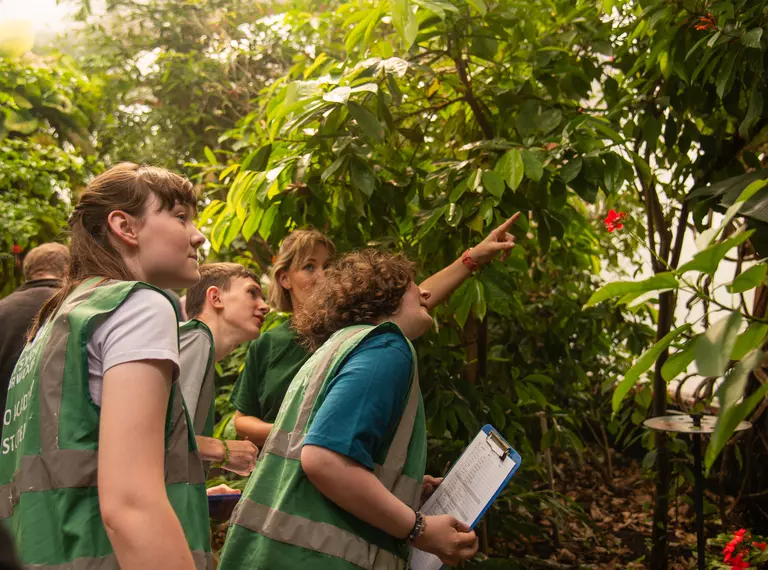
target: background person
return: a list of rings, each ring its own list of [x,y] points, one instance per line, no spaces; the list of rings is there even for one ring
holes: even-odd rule
[[[298,343],[296,334],[289,320],[269,330],[249,346],[245,364],[232,392],[231,401],[236,410],[234,420],[237,433],[261,447],[269,434],[287,389],[295,375],[311,354]],[[269,295],[269,305],[282,312],[298,312],[324,272],[336,251],[331,240],[316,230],[298,230],[291,233],[281,245],[272,268]],[[493,231],[478,245],[468,250],[457,260],[423,282],[421,286],[432,293],[426,305],[430,311],[449,297],[477,268],[490,262],[502,253],[502,260],[515,245],[515,238],[507,232],[520,214],[516,213]]]
[[[451,515],[423,517],[417,510],[436,481],[424,478],[427,452],[426,426],[415,352],[409,341],[428,331],[433,322],[427,310],[430,294],[414,284],[412,266],[404,256],[366,250],[346,255],[331,267],[294,318],[294,327],[315,352],[294,377],[259,460],[236,509],[221,557],[220,570],[321,568],[325,570],[391,568],[403,567],[410,557],[411,545],[435,554],[448,564],[471,558],[477,550],[476,534]]]
[[[259,450],[252,442],[237,440],[223,441],[212,437],[215,418],[215,363],[225,358],[240,344],[258,338],[268,310],[256,273],[238,263],[221,263],[203,264],[200,268],[201,279],[197,284],[189,288],[186,295],[186,307],[191,320],[180,325],[180,351],[181,369],[179,381],[189,414],[192,419],[201,458],[215,465],[242,475],[251,474]]]
[[[7,387],[14,367],[26,342],[26,335],[41,307],[61,287],[61,280],[66,274],[69,262],[69,251],[66,246],[58,243],[46,243],[29,250],[23,262],[24,284],[0,301],[0,321],[3,325],[0,329],[0,409],[4,410],[7,393]],[[2,425],[0,421],[0,435],[2,432]]]
[[[127,570],[191,570],[212,567],[207,504],[202,463],[196,455],[191,427],[184,422],[167,430],[167,412],[184,404],[175,382],[178,374],[178,327],[171,300],[159,289],[191,287],[200,278],[196,251],[205,240],[193,223],[196,195],[190,181],[163,169],[127,163],[113,167],[90,182],[70,216],[71,262],[62,289],[43,306],[12,375],[4,417],[6,423],[0,453],[0,488],[11,484],[20,492],[0,494],[0,523],[11,531],[25,566],[77,566],[83,564]]]

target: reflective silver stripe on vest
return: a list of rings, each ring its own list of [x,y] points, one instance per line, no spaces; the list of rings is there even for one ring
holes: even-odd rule
[[[26,570],[119,570],[120,568],[116,557],[113,553],[102,557],[79,558],[67,563],[54,565],[36,564],[25,565]],[[193,551],[192,556],[197,570],[205,570],[208,568],[213,568],[213,558],[211,553],[200,551]]]
[[[344,342],[364,329],[357,327],[350,327],[351,330],[344,330],[335,341],[335,347],[329,347],[315,368],[316,372],[314,376],[308,380],[297,419],[292,432],[287,432],[283,430],[272,430],[263,447],[262,454],[273,453],[285,458],[299,460],[304,440],[304,429],[309,419],[310,414],[331,362]]]
[[[398,557],[387,551],[374,547],[360,537],[327,523],[316,522],[307,518],[282,512],[244,498],[233,514],[232,523],[243,527],[271,539],[343,559],[361,568],[369,570],[395,570],[398,566]]]
[[[36,455],[23,456],[21,467],[15,474],[11,483],[0,486],[0,519],[9,518],[23,493],[48,491],[60,488],[97,487],[97,476],[98,454],[96,450],[84,450],[63,449]],[[193,465],[200,463],[198,455],[194,452],[188,452],[187,464]],[[196,481],[188,481],[192,484],[203,484],[202,472]],[[165,483],[186,483],[189,477],[185,474],[182,480]]]

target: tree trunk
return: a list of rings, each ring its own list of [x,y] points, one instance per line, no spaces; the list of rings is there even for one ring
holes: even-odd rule
[[[667,570],[667,538],[669,494],[671,479],[671,467],[667,442],[667,435],[663,432],[656,432],[657,466],[657,475],[655,493],[652,536],[652,547],[650,561],[650,570]],[[656,362],[653,383],[653,401],[652,416],[656,417],[665,415],[667,402],[666,389],[667,385],[661,374],[661,369],[668,357],[669,351],[665,349]],[[673,292],[665,292],[660,295],[657,335],[657,342],[670,332],[674,313],[674,297]]]

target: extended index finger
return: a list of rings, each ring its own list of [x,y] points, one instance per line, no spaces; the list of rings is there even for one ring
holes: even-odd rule
[[[501,232],[503,233],[508,231],[509,227],[521,216],[519,211],[514,214],[507,220],[500,225],[497,229],[497,232]]]

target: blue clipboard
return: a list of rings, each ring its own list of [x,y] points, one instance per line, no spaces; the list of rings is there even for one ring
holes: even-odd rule
[[[486,443],[496,445],[500,451],[500,458],[502,461],[507,457],[514,461],[515,465],[493,496],[470,526],[473,530],[507,485],[519,468],[522,462],[521,457],[492,425],[487,424],[480,429],[486,434]]]
[[[503,480],[492,496],[469,526],[474,529],[490,507],[503,491],[522,463],[522,458],[492,425],[486,424],[473,439],[471,444],[464,451],[446,475],[443,484],[447,481],[456,466],[460,464],[463,456],[471,449],[475,450],[481,445],[488,445],[501,462],[510,462],[514,464],[508,466],[509,472],[505,474]],[[414,551],[414,568],[417,568],[415,558],[419,558],[419,568],[424,567],[435,570],[443,567],[437,558],[420,551]],[[492,460],[487,453],[484,461]],[[484,440],[476,441],[484,435]],[[477,505],[472,510],[477,513]],[[429,508],[426,502],[425,507]]]

